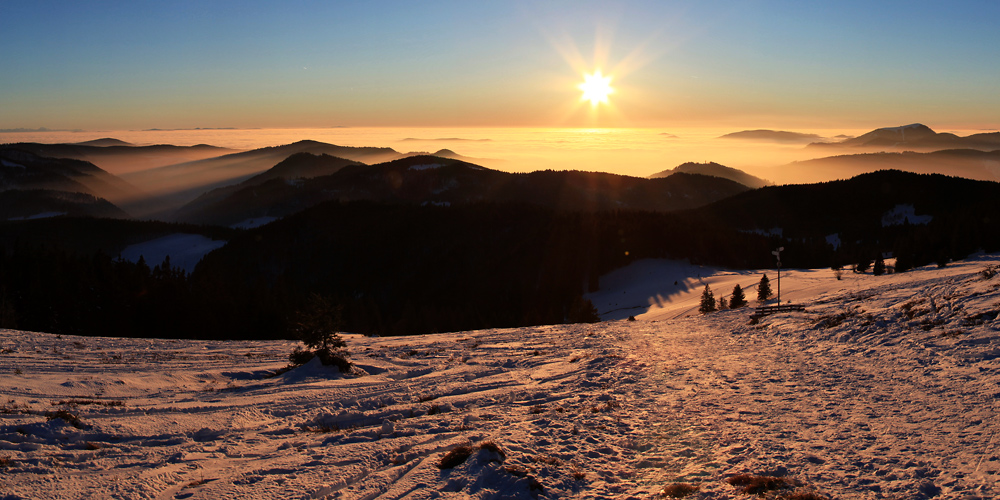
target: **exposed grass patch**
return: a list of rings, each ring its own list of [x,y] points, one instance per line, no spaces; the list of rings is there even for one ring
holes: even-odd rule
[[[184,488],[196,488],[201,486],[209,482],[216,480],[218,478],[201,478],[191,482],[185,485]]]
[[[560,466],[563,464],[562,460],[556,457],[545,455],[537,455],[530,458],[534,463],[538,463],[555,466]]]
[[[747,474],[741,474],[729,478],[727,482],[731,485],[739,488],[740,493],[747,494],[753,494],[762,496],[768,492],[778,490],[791,489],[799,484],[783,477],[769,476],[758,476]]]
[[[687,483],[674,483],[663,488],[660,492],[660,496],[666,498],[683,498],[697,492],[701,487]]]
[[[82,428],[83,424],[80,417],[64,409],[63,409],[52,412],[45,412],[44,414],[48,421],[57,419],[61,419],[76,428]]]
[[[54,406],[62,405],[67,406],[95,405],[109,407],[119,407],[124,406],[124,401],[116,400],[110,400],[106,401],[96,400],[71,399],[50,403]]]
[[[832,328],[840,325],[852,316],[850,313],[841,313],[836,315],[824,316],[822,317],[816,322],[815,327],[820,328]]]
[[[451,469],[465,462],[471,455],[473,450],[471,446],[467,445],[461,445],[454,448],[442,456],[441,460],[439,461],[438,468],[443,470],[446,469]]]
[[[515,465],[509,465],[504,467],[504,470],[510,474],[519,477],[526,477],[528,473],[527,469],[521,466]]]
[[[494,453],[500,456],[500,462],[504,461],[506,458],[506,453],[501,449],[499,445],[492,441],[483,441],[477,446],[481,450],[486,450]]]
[[[304,425],[303,432],[320,433],[328,433],[337,432],[341,430],[337,424],[324,424],[312,426]]]
[[[829,497],[824,496],[814,492],[796,492],[780,497],[784,500],[830,500]]]

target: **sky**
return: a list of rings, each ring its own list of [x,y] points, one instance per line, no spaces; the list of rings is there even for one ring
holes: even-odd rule
[[[28,128],[133,130],[151,128],[394,126],[659,127],[732,126],[792,129],[880,127],[922,122],[936,129],[1000,129],[1000,30],[995,29],[1000,1],[860,1],[814,2],[765,0],[629,1],[271,1],[257,0],[171,1],[3,0],[0,4],[0,129]],[[610,77],[614,91],[606,105],[583,102],[578,85],[597,68]]]

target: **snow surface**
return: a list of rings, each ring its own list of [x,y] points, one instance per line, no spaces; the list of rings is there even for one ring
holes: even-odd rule
[[[367,376],[343,376],[313,363],[269,379],[262,376],[283,366],[293,343],[87,338],[0,329],[0,498],[249,498],[654,498],[662,488],[678,481],[699,486],[695,499],[751,498],[724,481],[735,474],[781,475],[801,483],[800,489],[833,498],[997,498],[1000,475],[1000,338],[1000,276],[987,277],[981,271],[1000,267],[998,256],[981,256],[940,269],[933,267],[878,277],[846,273],[838,282],[828,270],[782,272],[782,284],[807,311],[768,316],[750,325],[748,308],[687,317],[689,297],[682,292],[664,296],[662,304],[637,311],[639,320],[380,338],[345,336],[354,360]],[[725,284],[758,276],[661,261],[644,261],[601,281],[621,288],[676,276],[699,294],[701,282]],[[465,443],[475,445],[471,457],[450,470],[437,468],[445,452]],[[492,441],[503,454],[478,445]]]
[[[919,216],[915,214],[915,207],[911,204],[896,205],[892,210],[886,212],[882,217],[882,227],[901,225],[905,222],[911,225],[926,225],[934,218],[929,215],[923,215]]]
[[[41,219],[61,216],[66,215],[66,212],[61,212],[50,211],[46,212],[43,212],[29,216],[8,218],[8,220],[12,221],[29,220]]]
[[[827,235],[826,238],[827,243],[834,247],[832,248],[837,251],[842,242],[839,233],[832,233],[834,234]]]
[[[436,163],[431,164],[427,164],[413,165],[409,167],[409,170],[419,171],[439,168],[444,165]]]
[[[221,240],[213,240],[202,235],[196,234],[177,233],[126,247],[119,255],[124,259],[131,262],[137,262],[141,255],[150,267],[161,264],[169,254],[171,267],[180,268],[189,273],[193,271],[197,263],[208,253],[225,245],[227,241]]]
[[[0,163],[3,167],[12,168],[16,168],[25,169],[27,168],[23,165],[16,163],[10,162],[6,160],[2,159],[0,159]]]
[[[262,226],[279,219],[277,217],[269,216],[263,216],[248,219],[232,225],[229,227],[239,229],[250,229]]]

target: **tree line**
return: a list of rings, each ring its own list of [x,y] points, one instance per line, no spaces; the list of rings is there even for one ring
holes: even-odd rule
[[[208,255],[190,275],[166,263],[127,262],[89,242],[85,252],[50,240],[41,245],[29,237],[34,220],[0,226],[0,326],[57,333],[117,336],[255,339],[290,337],[296,311],[314,295],[340,307],[344,331],[383,335],[411,334],[595,320],[595,312],[583,295],[599,288],[599,276],[643,258],[689,259],[693,263],[740,269],[762,269],[774,265],[770,250],[784,245],[783,262],[787,267],[816,268],[870,262],[883,252],[896,252],[896,271],[945,259],[956,259],[978,250],[1000,250],[1000,200],[936,217],[928,224],[883,227],[842,235],[843,242],[836,250],[822,235],[785,238],[743,231],[722,219],[694,211],[668,214],[636,211],[570,212],[516,204],[474,204],[455,208],[360,202],[323,204],[257,229],[231,233],[228,245]],[[58,225],[85,226],[89,220],[69,219],[43,222],[46,233],[59,230]]]

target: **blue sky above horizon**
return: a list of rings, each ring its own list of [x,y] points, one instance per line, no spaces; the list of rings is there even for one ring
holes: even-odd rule
[[[450,126],[748,126],[792,129],[887,126],[921,121],[935,128],[1000,128],[1000,31],[995,28],[1000,2],[846,1],[838,2],[744,1],[568,1],[534,2],[382,1],[356,2],[284,1],[185,1],[163,2],[5,0],[0,7],[0,53],[4,54],[0,82],[0,127],[110,129],[211,127]],[[612,76],[616,91],[607,107],[581,103],[577,87],[585,73],[599,68]]]

